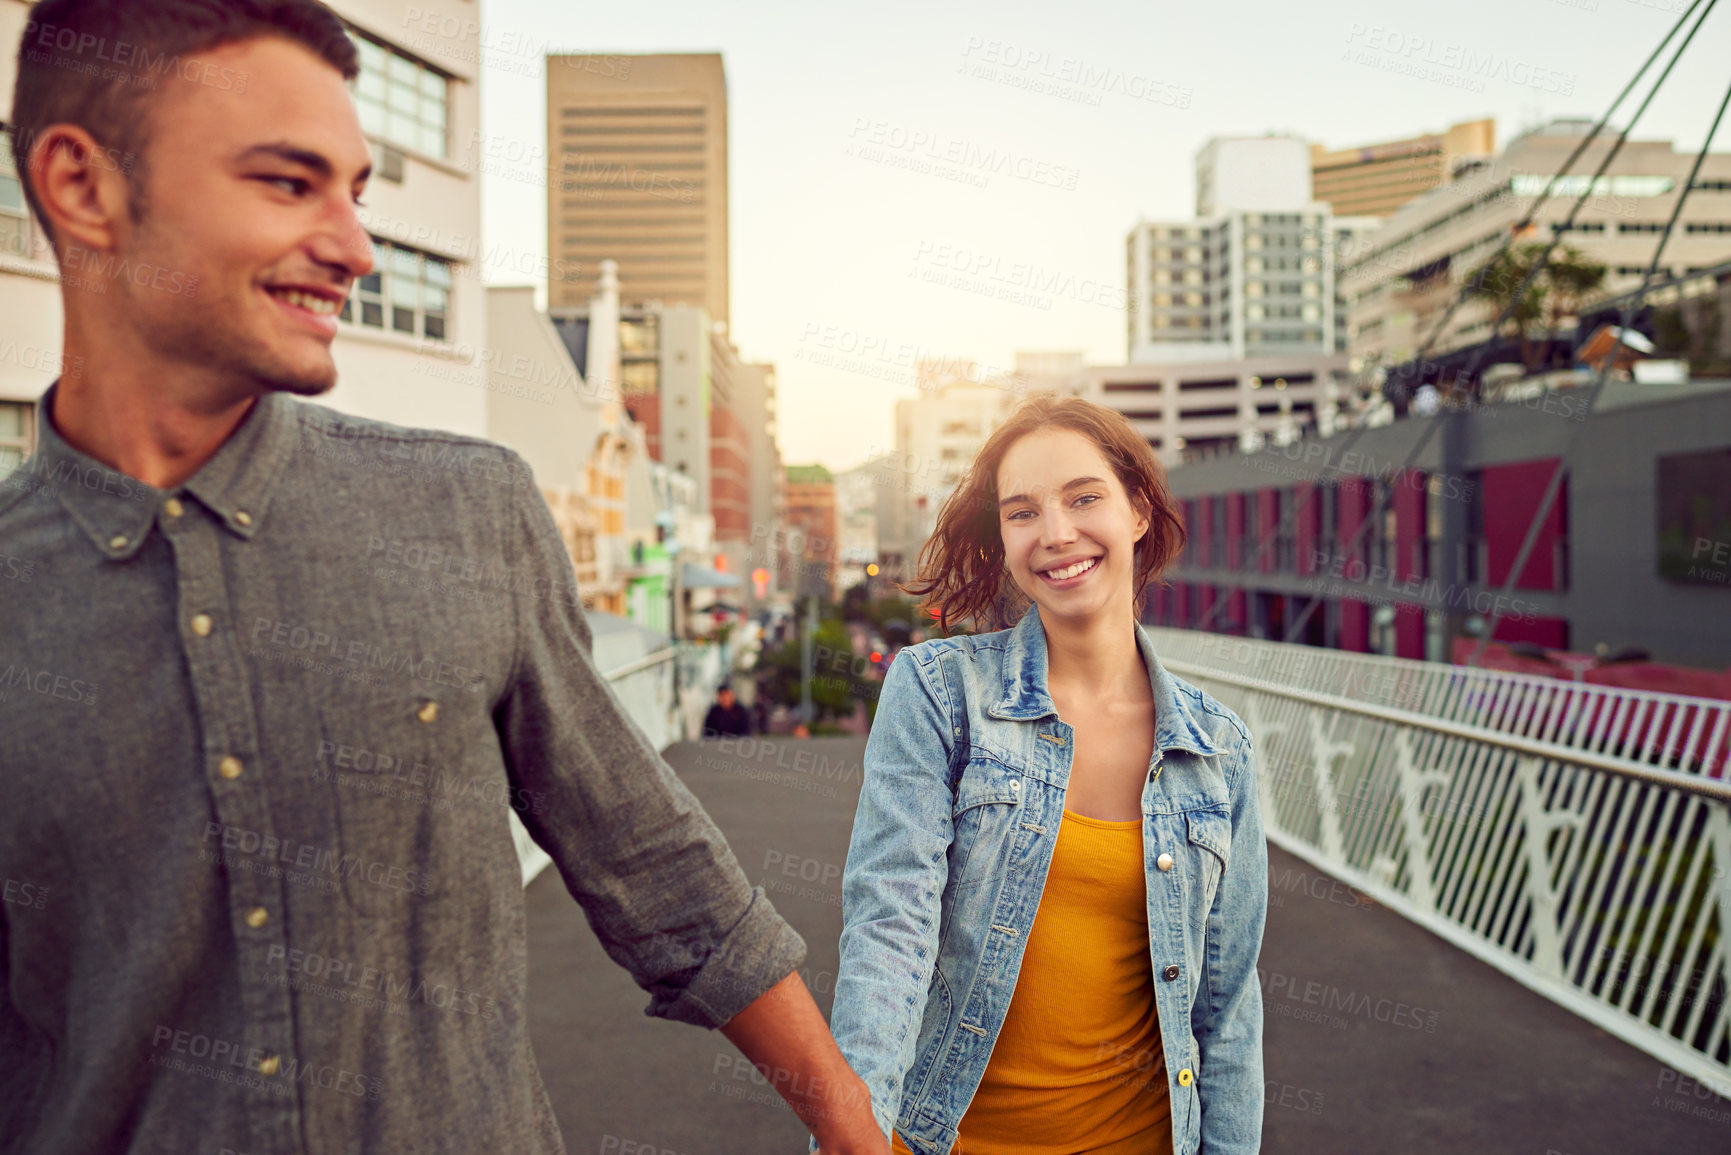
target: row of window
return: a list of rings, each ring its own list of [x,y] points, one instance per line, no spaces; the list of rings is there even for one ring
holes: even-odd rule
[[[441,341],[446,340],[454,264],[443,258],[373,239],[375,267],[372,273],[358,280],[339,317],[343,321]]]
[[[1308,303],[1302,305],[1266,304],[1251,304],[1246,306],[1246,318],[1253,321],[1266,319],[1300,319],[1306,321],[1320,321],[1320,306]]]
[[[349,31],[357,46],[361,72],[350,84],[363,130],[404,148],[442,159],[448,156],[449,77],[419,61],[366,36],[351,26]]]
[[[1400,556],[1397,513],[1390,480],[1370,480],[1370,490],[1354,499],[1358,519],[1381,506],[1380,516],[1348,552],[1345,539],[1361,532],[1359,528],[1342,532],[1342,488],[1331,484],[1315,485],[1310,496],[1314,547],[1340,557],[1334,564],[1362,572],[1362,566],[1468,586],[1486,582],[1489,573],[1483,478],[1476,471],[1463,478],[1467,495],[1460,555],[1449,558],[1443,548],[1446,503],[1464,499],[1441,475],[1417,475],[1423,488],[1422,524],[1414,527],[1408,558]],[[1268,548],[1273,556],[1272,571],[1293,574],[1300,570],[1296,556],[1299,494],[1295,487],[1274,489],[1274,507],[1264,514],[1258,494],[1222,494],[1180,502],[1190,537],[1182,564],[1192,568],[1258,571],[1265,567],[1258,557],[1266,516],[1274,522]],[[1567,532],[1552,539],[1552,590],[1569,588]],[[1229,500],[1239,505],[1236,559],[1231,556],[1228,517]]]

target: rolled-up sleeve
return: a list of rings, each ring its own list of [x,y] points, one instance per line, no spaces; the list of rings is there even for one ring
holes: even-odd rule
[[[574,571],[550,512],[534,487],[517,494],[503,544],[526,595],[518,597],[515,667],[493,715],[513,787],[539,792],[546,804],[520,816],[533,839],[548,852],[607,953],[652,995],[646,1014],[713,1028],[724,1024],[805,961],[805,943],[748,880],[714,822],[620,705],[592,659],[591,636],[577,593]]]

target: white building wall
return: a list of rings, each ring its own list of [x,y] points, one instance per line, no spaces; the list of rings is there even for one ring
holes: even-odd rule
[[[1215,138],[1206,143],[1196,156],[1197,193],[1196,210],[1198,217],[1212,217],[1231,210],[1250,211],[1282,211],[1311,202],[1312,194],[1310,145],[1300,138],[1271,136],[1255,138]]]
[[[672,471],[691,477],[696,487],[698,509],[708,514],[710,499],[709,417],[710,359],[710,324],[706,310],[696,306],[668,306],[660,309],[660,342],[661,392],[660,405],[661,459]]]

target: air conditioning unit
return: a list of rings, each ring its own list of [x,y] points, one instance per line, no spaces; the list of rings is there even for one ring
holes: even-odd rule
[[[388,145],[380,144],[376,175],[379,179],[400,184],[404,178],[404,154],[399,150]]]

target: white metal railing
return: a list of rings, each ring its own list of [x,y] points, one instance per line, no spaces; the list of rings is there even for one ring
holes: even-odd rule
[[[1179,629],[1147,628],[1159,655],[1296,689],[1316,691],[1587,751],[1712,776],[1725,777],[1731,750],[1731,701],[1639,690],[1437,662],[1423,662]]]
[[[612,691],[627,715],[659,750],[684,738],[684,713],[674,704],[672,684],[674,648],[667,647],[606,673]],[[530,837],[514,810],[510,810],[509,819],[525,886],[553,861]]]
[[[1675,730],[1724,730],[1723,703],[1622,691],[1563,699],[1503,678],[1440,679],[1410,688],[1390,661],[1346,653],[1327,665],[1336,684],[1319,690],[1301,684],[1319,676],[1297,646],[1253,642],[1266,670],[1219,659],[1222,644],[1177,638],[1183,631],[1151,631],[1164,664],[1238,712],[1254,737],[1265,823],[1270,841],[1335,875],[1525,984],[1723,1095],[1731,1095],[1731,786],[1706,746]],[[1396,706],[1337,692],[1393,675]],[[1470,722],[1412,708],[1413,696],[1477,718]],[[1532,714],[1562,714],[1530,732]],[[1564,682],[1567,690],[1607,690]],[[1445,667],[1470,676],[1494,672]],[[1622,717],[1646,712],[1645,724]],[[1640,741],[1619,741],[1633,729]]]

